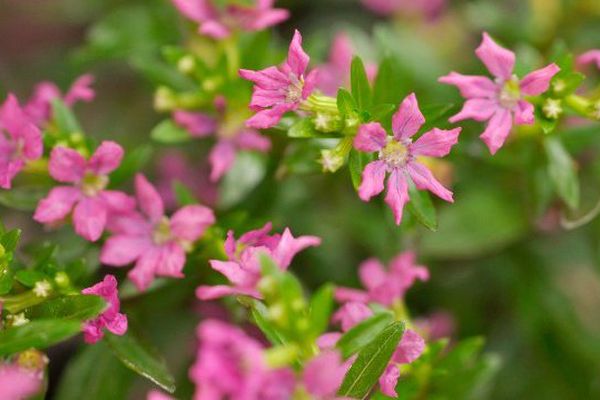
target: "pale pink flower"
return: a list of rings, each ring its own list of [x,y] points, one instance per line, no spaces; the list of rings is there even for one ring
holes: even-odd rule
[[[442,157],[448,154],[453,146],[457,143],[461,127],[450,130],[443,130],[435,128],[423,134],[413,143],[412,138],[426,121],[419,108],[414,92],[403,100],[397,112],[393,115],[392,122],[393,136],[388,136],[384,128],[377,122],[366,123],[360,126],[354,141],[354,148],[364,152],[378,152],[378,159],[367,164],[362,174],[362,180],[359,190],[359,197],[364,201],[368,201],[383,191],[385,177],[388,172],[386,202],[393,211],[396,224],[400,224],[402,217],[404,205],[409,201],[408,186],[408,178],[413,181],[417,189],[430,191],[439,197],[449,202],[453,202],[453,194],[436,180],[431,171],[416,159],[421,156],[432,157]]]
[[[455,329],[455,322],[453,317],[450,313],[443,311],[438,311],[426,316],[418,318],[414,321],[415,325],[425,338],[432,341],[450,337],[453,333]]]
[[[106,275],[103,280],[91,287],[82,290],[82,294],[87,295],[96,295],[102,297],[107,303],[107,308],[102,314],[95,319],[86,322],[82,328],[85,342],[92,344],[102,339],[104,335],[103,328],[116,335],[124,335],[128,327],[128,323],[127,316],[119,312],[120,310],[120,304],[117,287],[117,279],[112,275]]]
[[[595,64],[596,68],[600,69],[600,49],[593,49],[595,50],[590,50],[578,56],[576,60],[576,64],[578,68],[582,68],[589,64]]]
[[[54,148],[50,156],[49,167],[49,173],[56,180],[63,183],[71,183],[73,186],[57,186],[50,191],[47,197],[40,201],[34,215],[34,219],[41,223],[47,224],[59,222],[69,215],[73,209],[72,217],[76,233],[90,241],[97,241],[103,232],[110,214],[131,211],[135,206],[135,200],[123,192],[105,189],[109,182],[109,173],[115,170],[120,164],[124,153],[122,147],[113,141],[103,141],[91,157],[87,160],[78,152],[70,148],[59,146]]]
[[[7,98],[0,108],[0,187],[4,189],[10,189],[11,187],[13,178],[22,170],[27,162],[38,159],[42,156],[43,150],[43,145],[41,132],[31,121],[20,106],[18,100],[13,94],[9,94]]]
[[[223,7],[218,5],[212,0],[171,0],[180,13],[187,18],[199,24],[199,33],[217,39],[223,39],[229,37],[233,31],[239,30],[252,32],[262,30],[280,23],[289,18],[289,13],[286,9],[273,8],[274,0],[255,0],[252,5],[233,4],[229,4]]]
[[[214,133],[217,141],[208,156],[211,167],[210,179],[214,182],[218,181],[222,176],[232,168],[235,161],[236,153],[241,150],[253,150],[267,153],[271,146],[270,139],[262,135],[255,129],[245,127],[242,120],[236,122],[236,114],[226,112],[225,100],[221,98],[217,109],[218,115],[214,117],[206,114],[179,110],[174,112],[173,116],[176,123],[189,131],[193,137],[205,137]]]
[[[207,228],[215,222],[213,211],[205,206],[197,205],[186,206],[175,212],[171,218],[165,216],[163,201],[156,190],[143,175],[137,174],[135,181],[135,188],[137,201],[141,212],[133,211],[114,215],[109,222],[108,228],[113,235],[105,242],[100,257],[101,262],[108,265],[120,267],[135,262],[135,266],[128,274],[129,278],[135,283],[139,290],[144,290],[148,288],[155,276],[165,276],[177,278],[183,278],[182,272],[186,259],[186,250],[190,249],[195,241],[200,238]]]
[[[296,30],[289,47],[287,60],[279,67],[272,66],[262,70],[256,71],[242,69],[238,72],[242,78],[254,82],[254,89],[250,105],[251,110],[258,111],[255,115],[246,121],[246,125],[253,128],[264,129],[275,126],[286,112],[298,109],[302,101],[306,100],[314,89],[317,81],[317,69],[305,75],[309,62],[309,57],[302,48],[302,35]]]
[[[327,63],[323,64],[318,67],[318,77],[317,88],[325,94],[329,96],[336,96],[337,92],[339,88],[348,86],[350,75],[350,69],[353,56],[353,47],[349,36],[344,32],[339,32],[334,38],[328,57]],[[365,66],[368,79],[373,82],[377,73],[377,64],[370,63]]]
[[[42,386],[43,374],[39,374],[34,371],[31,371],[16,364],[9,364],[0,362],[0,399],[5,400],[24,400],[29,398],[39,392]]]
[[[190,378],[196,385],[194,400],[216,400],[226,398],[244,400],[286,400],[291,398],[295,383],[295,379],[292,369],[271,369],[263,363],[263,345],[238,328],[227,323],[215,320],[205,320],[198,326],[197,334],[200,344],[196,361],[189,371]]]
[[[429,278],[429,273],[426,267],[416,264],[416,256],[414,252],[408,251],[397,255],[390,263],[389,269],[386,269],[379,260],[372,258],[365,261],[359,266],[359,275],[361,282],[366,290],[360,290],[341,287],[336,289],[335,296],[338,301],[345,302],[378,303],[385,306],[391,306],[398,301],[403,299],[407,290],[418,280],[426,282]]]
[[[281,235],[277,234],[271,235],[267,234],[271,229],[271,224],[267,223],[263,228],[245,233],[237,241],[233,235],[233,231],[229,231],[225,244],[225,251],[228,257],[228,261],[214,260],[209,261],[211,267],[225,276],[233,286],[220,285],[214,286],[200,286],[196,292],[197,296],[204,301],[229,295],[246,295],[261,298],[256,286],[261,277],[260,254],[268,255],[282,270],[287,270],[294,256],[307,247],[318,246],[321,242],[320,238],[313,236],[301,236],[295,239],[287,227]]]
[[[411,329],[407,329],[404,333],[400,342],[392,357],[392,358],[386,369],[379,380],[381,390],[384,394],[395,398],[397,395],[395,388],[400,374],[399,365],[404,364],[410,364],[422,354],[425,348],[425,341],[421,336]]]
[[[57,99],[62,99],[67,106],[72,106],[78,101],[83,101],[88,102],[94,99],[95,93],[91,86],[94,81],[94,77],[88,73],[77,78],[70,88],[67,93],[63,96],[58,86],[51,82],[42,82],[36,85],[33,94],[25,106],[25,111],[38,126],[44,126],[51,117],[52,100]]]
[[[339,352],[332,350],[326,350],[313,358],[305,365],[302,378],[302,381],[307,392],[312,395],[312,398],[318,400],[327,400],[342,399],[336,395],[345,376],[352,363],[353,359],[344,362]]]
[[[446,0],[362,0],[363,5],[372,11],[383,16],[388,16],[397,13],[406,13],[423,15],[429,19],[433,19],[439,16],[446,6]]]
[[[560,69],[555,63],[527,74],[521,81],[513,72],[515,61],[515,53],[498,45],[487,33],[483,33],[483,39],[481,44],[474,52],[496,79],[492,80],[484,76],[470,76],[452,72],[448,75],[440,78],[440,82],[457,86],[462,96],[467,99],[461,111],[449,119],[452,123],[468,119],[479,121],[488,121],[487,127],[480,137],[485,143],[493,155],[502,147],[514,124],[518,125],[534,123],[534,106],[526,100],[524,96],[538,96],[548,89],[552,78]]]
[[[175,400],[174,398],[168,395],[167,395],[160,391],[156,390],[150,390],[147,395],[146,400]]]
[[[366,319],[373,315],[372,311],[364,302],[352,301],[347,301],[332,315],[332,323],[339,323],[343,332],[347,331],[365,319]]]

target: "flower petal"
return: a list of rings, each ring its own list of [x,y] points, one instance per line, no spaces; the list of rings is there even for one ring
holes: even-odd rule
[[[373,161],[365,166],[365,168],[362,173],[362,180],[358,190],[359,196],[363,201],[369,201],[372,197],[377,195],[384,190],[384,180],[386,172],[386,164],[382,161]]]
[[[224,39],[230,36],[231,32],[227,26],[220,22],[216,20],[210,20],[201,24],[199,29],[199,33],[203,34],[210,37],[214,39]]]
[[[530,103],[524,100],[519,100],[514,110],[514,118],[515,124],[521,125],[524,124],[529,125],[533,124],[535,120],[534,113],[534,106]]]
[[[160,260],[157,264],[155,272],[157,275],[177,278],[181,278],[184,276],[182,272],[186,261],[186,256],[182,247],[177,243],[172,242],[164,245],[160,248]]]
[[[294,35],[290,44],[286,64],[294,74],[298,77],[304,74],[309,62],[309,56],[305,52],[302,47],[302,37],[299,31],[295,29]]]
[[[95,173],[101,175],[105,175],[115,170],[121,163],[124,153],[123,148],[117,143],[113,141],[103,141],[88,161],[88,167]]]
[[[396,224],[399,225],[402,219],[403,209],[404,206],[409,199],[407,182],[403,172],[397,168],[392,170],[387,182],[387,191],[385,201],[392,210],[394,215]]]
[[[369,122],[371,123],[362,124],[359,128],[357,134],[354,139],[353,144],[356,149],[365,152],[373,152],[381,149],[387,144],[387,134],[384,128],[377,122]]]
[[[314,236],[301,236],[294,238],[289,228],[286,228],[283,233],[276,247],[273,251],[273,258],[279,267],[285,270],[290,264],[294,256],[299,252],[309,247],[319,246],[321,243],[321,238]]]
[[[388,276],[383,265],[382,265],[380,261],[374,258],[370,258],[362,262],[359,267],[359,276],[361,281],[365,288],[372,290],[378,288],[381,284],[385,283],[388,278]]]
[[[100,261],[104,264],[114,266],[124,266],[131,263],[137,259],[148,249],[152,247],[150,237],[122,235],[115,235],[107,239],[102,248],[100,256]]]
[[[207,1],[191,0],[171,0],[174,5],[181,14],[187,18],[196,22],[202,22],[209,19],[216,17],[216,10],[214,10],[211,3]]]
[[[229,140],[219,140],[210,151],[209,158],[209,162],[211,166],[210,180],[215,183],[222,178],[234,165],[236,154],[236,150],[234,144]]]
[[[469,99],[465,102],[461,111],[455,115],[449,118],[449,122],[454,123],[467,119],[472,119],[478,121],[484,121],[492,117],[492,116],[500,107],[496,100],[481,98],[472,98],[474,99]]]
[[[512,118],[510,112],[504,109],[501,109],[496,112],[490,120],[485,130],[480,137],[486,144],[490,150],[491,154],[495,154],[498,149],[503,145],[512,128]]]
[[[67,186],[59,186],[52,189],[47,196],[39,202],[33,217],[37,222],[44,223],[51,223],[59,221],[65,218],[70,213],[73,206],[80,196],[79,190],[73,187]]]
[[[520,82],[520,88],[523,93],[530,96],[537,96],[549,89],[551,79],[561,70],[556,64],[553,63],[543,68],[536,70],[526,75]]]
[[[389,364],[382,375],[379,379],[379,383],[381,392],[387,396],[394,398],[396,398],[398,395],[395,389],[400,375],[400,371],[395,364]]]
[[[125,334],[128,328],[128,321],[127,316],[121,313],[117,313],[111,320],[107,321],[106,326],[105,326],[107,330],[116,335],[121,336]]]
[[[452,71],[450,74],[439,78],[437,82],[453,85],[457,87],[464,98],[493,98],[497,95],[498,87],[490,78],[483,76],[477,76],[463,75]]]
[[[361,290],[343,287],[337,287],[335,290],[334,296],[336,300],[341,303],[350,302],[358,302],[367,303],[370,299],[367,292]]]
[[[398,140],[409,138],[415,134],[425,122],[425,119],[419,108],[417,99],[414,93],[411,93],[403,100],[399,107],[399,108],[392,118],[392,130],[394,133],[394,137]]]
[[[147,217],[148,215],[150,221],[154,223],[158,222],[164,215],[164,204],[157,190],[147,179],[144,175],[137,173],[135,179],[135,190],[139,208]]]
[[[483,39],[479,47],[474,51],[480,60],[484,63],[487,68],[495,77],[503,79],[509,79],[512,75],[515,62],[515,54],[511,51],[500,46],[485,32],[483,34]]]
[[[411,329],[407,329],[404,333],[396,351],[392,358],[395,362],[405,364],[411,363],[418,358],[423,352],[425,348],[425,341],[420,335]]]
[[[261,134],[257,131],[252,129],[244,129],[238,133],[234,140],[237,146],[241,149],[254,150],[262,152],[266,152],[270,150],[271,146],[271,142],[269,138]]]
[[[182,110],[177,110],[173,112],[173,118],[176,123],[187,130],[193,137],[204,137],[210,135],[216,131],[217,125],[215,118],[202,113],[184,111]]]
[[[94,99],[95,95],[95,91],[91,87],[94,81],[94,76],[90,74],[84,74],[76,79],[74,83],[71,86],[64,98],[65,103],[70,107],[78,101],[83,101],[88,102]]]
[[[418,190],[428,190],[444,200],[449,202],[453,202],[453,193],[447,189],[439,182],[435,178],[429,169],[421,164],[413,161],[407,165],[409,174]]]
[[[152,247],[145,251],[137,261],[135,266],[128,274],[129,279],[133,282],[140,291],[145,291],[150,285],[154,279],[157,268],[160,261],[160,250]]]
[[[191,205],[180,208],[170,219],[170,228],[173,235],[180,240],[191,241],[196,241],[205,231],[210,225],[214,224],[216,219],[212,210],[208,207],[197,205]]]
[[[412,144],[410,148],[413,155],[436,157],[442,157],[448,155],[451,149],[458,141],[458,137],[462,128],[458,127],[450,130],[445,130],[434,128],[430,131],[425,133],[416,141]]]
[[[100,198],[82,198],[75,207],[73,215],[73,222],[76,233],[89,241],[93,242],[99,239],[105,227],[107,219],[107,209],[105,204]]]
[[[104,190],[98,194],[99,196],[105,203],[109,212],[112,213],[127,213],[132,211],[135,209],[136,203],[135,199],[123,192],[115,190]]]
[[[233,285],[238,286],[248,286],[253,284],[257,277],[243,269],[237,262],[230,261],[212,260],[208,260],[211,268],[219,272],[225,276]]]
[[[83,178],[85,171],[86,161],[82,155],[76,151],[72,149],[60,146],[57,146],[52,150],[48,166],[50,175],[56,180],[60,182],[71,183],[77,183]]]
[[[225,285],[216,285],[214,286],[199,286],[196,290],[196,296],[201,300],[212,300],[232,295],[244,295],[249,296],[260,299],[261,295],[255,289],[251,288],[237,288]]]
[[[321,353],[306,363],[303,373],[303,383],[308,392],[316,398],[326,398],[335,397],[346,372],[341,356],[337,351],[331,350]]]
[[[600,69],[600,50],[595,49],[586,52],[577,57],[576,62],[577,66],[580,68],[588,64],[595,63],[597,68]]]

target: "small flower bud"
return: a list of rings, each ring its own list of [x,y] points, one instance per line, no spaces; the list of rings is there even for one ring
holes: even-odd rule
[[[559,93],[565,89],[566,85],[563,79],[556,79],[552,84],[552,88],[554,92]]]
[[[298,349],[296,345],[291,344],[289,345],[285,345],[274,347],[269,349],[264,352],[264,359],[266,364],[271,368],[280,368],[288,366],[294,362],[298,355]]]
[[[69,277],[65,272],[61,271],[55,274],[54,280],[56,284],[59,288],[68,288],[70,285],[70,281]]]
[[[555,99],[547,98],[542,107],[543,112],[546,117],[552,119],[556,119],[562,114],[563,110],[561,105],[561,101],[559,99]]]
[[[324,172],[335,172],[344,165],[344,157],[339,154],[333,149],[328,150],[321,150],[321,159],[318,161],[322,164]]]
[[[261,278],[259,282],[258,283],[258,289],[262,295],[266,297],[270,297],[276,294],[277,287],[275,279],[271,276],[266,276],[262,278]]]
[[[83,143],[85,139],[83,134],[79,132],[73,132],[75,133],[71,133],[69,137],[70,141],[74,144],[78,144]]]
[[[272,321],[276,322],[281,325],[284,325],[286,321],[285,311],[283,305],[279,303],[272,305],[269,309],[269,317]]]
[[[184,74],[189,74],[193,72],[196,64],[194,58],[190,55],[186,55],[179,59],[178,64],[177,62],[177,67],[180,72]]]
[[[340,130],[340,124],[338,119],[335,115],[328,113],[318,112],[313,119],[313,122],[316,129],[323,132],[334,132]]]
[[[155,110],[161,112],[170,111],[176,108],[176,100],[174,94],[170,88],[164,86],[160,86],[155,93],[154,102],[154,106]]]

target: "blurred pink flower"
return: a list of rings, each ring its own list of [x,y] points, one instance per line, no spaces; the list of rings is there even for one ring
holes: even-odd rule
[[[578,68],[582,68],[589,64],[595,64],[596,68],[600,69],[600,49],[593,49],[595,50],[590,50],[578,56],[576,60],[576,64]]]
[[[302,378],[304,386],[309,394],[311,394],[313,399],[324,400],[328,400],[341,399],[337,394],[345,375],[350,367],[353,360],[344,361],[338,351],[332,350],[326,350],[313,358],[305,365]]]
[[[113,235],[106,241],[102,249],[100,257],[101,262],[108,265],[121,267],[135,262],[135,267],[129,272],[128,276],[141,291],[146,290],[156,276],[167,276],[177,278],[183,278],[182,272],[186,259],[186,252],[215,220],[213,211],[205,206],[195,205],[186,206],[176,211],[170,219],[165,216],[163,201],[157,191],[143,175],[138,174],[135,179],[135,187],[137,202],[141,212],[132,211],[112,216],[107,227]]]
[[[200,202],[209,206],[214,206],[217,201],[217,186],[209,180],[209,172],[207,163],[193,168],[182,151],[170,150],[162,155],[157,163],[157,174],[156,187],[161,196],[167,209],[173,209],[177,204],[175,194],[173,190],[173,184],[176,180],[186,186],[200,201]]]
[[[187,18],[199,24],[199,33],[217,39],[223,39],[229,37],[234,30],[253,31],[259,31],[285,21],[289,16],[289,12],[284,9],[273,8],[274,0],[256,0],[253,5],[231,4],[221,7],[212,0],[171,0],[180,13]]]
[[[285,113],[297,109],[302,101],[310,95],[315,87],[317,80],[317,70],[313,70],[305,76],[309,61],[309,57],[302,48],[302,35],[296,30],[290,45],[287,60],[279,67],[272,66],[259,71],[241,69],[239,72],[241,77],[255,84],[250,106],[252,110],[258,111],[255,115],[246,121],[246,125],[253,128],[264,129],[274,127]]]
[[[226,398],[244,400],[285,400],[291,398],[295,384],[294,372],[290,369],[270,369],[263,363],[263,347],[261,343],[245,334],[241,329],[223,322],[214,320],[205,320],[198,325],[197,334],[200,344],[196,361],[189,371],[191,380],[196,384],[195,400],[203,400],[222,399]]]
[[[446,0],[362,0],[363,5],[375,13],[385,16],[391,15],[397,13],[406,13],[423,15],[429,19],[433,19],[439,16],[446,6]]]
[[[400,342],[393,355],[391,360],[383,374],[379,380],[381,390],[386,396],[397,397],[397,394],[395,389],[400,373],[398,365],[403,364],[410,364],[422,354],[425,348],[425,341],[421,336],[411,329],[407,329],[404,333]]]
[[[346,33],[342,32],[335,35],[330,51],[327,63],[319,66],[318,69],[319,72],[318,77],[317,88],[325,94],[329,96],[336,96],[338,88],[347,86],[349,82],[350,70],[353,54],[353,48],[349,37]],[[373,81],[377,73],[377,65],[370,63],[365,66],[368,78]]]
[[[534,124],[534,105],[525,100],[524,96],[536,96],[546,91],[552,78],[560,69],[556,64],[550,64],[544,68],[533,71],[520,80],[513,72],[515,61],[515,53],[500,46],[492,40],[488,34],[484,32],[481,45],[476,49],[475,53],[495,78],[494,82],[485,76],[468,76],[453,72],[446,76],[440,78],[439,82],[457,86],[462,96],[467,99],[461,111],[449,119],[453,123],[467,119],[479,121],[488,121],[487,127],[480,137],[486,144],[493,155],[502,147],[514,124]]]
[[[228,257],[228,261],[214,260],[209,261],[212,268],[227,277],[233,286],[220,285],[214,286],[199,286],[196,292],[197,296],[204,301],[229,295],[246,295],[261,298],[256,286],[261,277],[260,261],[258,255],[263,253],[272,258],[275,263],[283,270],[287,269],[296,254],[308,247],[321,245],[320,238],[313,236],[301,236],[295,239],[287,227],[282,234],[269,235],[268,233],[271,229],[271,223],[267,223],[263,228],[247,232],[236,240],[233,235],[233,231],[229,230],[225,244],[225,251]]]
[[[455,329],[455,322],[453,317],[450,313],[443,311],[437,311],[429,315],[419,318],[414,321],[414,324],[427,340],[434,341],[443,338],[447,338],[451,336]]]
[[[218,181],[223,175],[232,168],[235,161],[236,153],[241,150],[254,150],[267,153],[271,146],[270,139],[260,134],[257,130],[245,127],[243,121],[235,122],[235,116],[225,111],[226,106],[224,98],[219,98],[217,109],[219,114],[216,118],[202,113],[183,111],[175,111],[173,116],[176,123],[189,131],[193,137],[205,137],[212,134],[216,136],[217,142],[212,149],[209,155],[209,162],[211,166],[210,180],[214,182]]]
[[[0,108],[0,187],[4,189],[10,189],[12,185],[12,180],[24,167],[27,162],[38,159],[42,156],[43,150],[43,145],[41,132],[31,121],[19,104],[18,100],[13,94],[9,94],[7,98]]]
[[[341,306],[334,314],[332,317],[332,323],[339,323],[343,332],[347,331],[365,319],[366,319],[373,315],[372,311],[365,303],[356,301],[348,301]]]
[[[99,239],[106,225],[109,214],[117,212],[128,212],[135,207],[135,200],[123,192],[105,189],[109,182],[108,174],[116,169],[120,164],[123,157],[123,148],[113,141],[103,141],[88,161],[79,153],[72,149],[60,146],[53,148],[49,163],[49,173],[57,182],[72,183],[72,186],[59,186],[52,189],[46,198],[40,200],[34,215],[35,220],[44,224],[57,222],[63,220],[73,210],[73,220],[76,233],[90,241],[95,241]]]
[[[393,211],[397,225],[401,223],[404,205],[409,201],[408,186],[408,178],[413,181],[417,189],[430,191],[439,197],[449,202],[453,202],[453,194],[437,181],[429,169],[416,160],[418,156],[439,157],[446,156],[457,142],[461,127],[450,130],[443,130],[435,128],[423,134],[413,143],[412,138],[426,121],[418,107],[416,96],[412,93],[404,99],[399,108],[392,118],[392,126],[393,136],[388,136],[386,131],[377,121],[361,125],[354,140],[354,146],[357,150],[365,152],[378,152],[378,159],[367,164],[362,174],[362,181],[358,191],[360,198],[364,201],[368,201],[383,191],[385,177],[388,172],[386,202]]]
[[[119,312],[120,310],[120,302],[118,297],[117,282],[116,278],[112,275],[106,275],[103,280],[91,287],[82,290],[82,294],[87,295],[96,295],[102,297],[107,303],[107,308],[100,316],[93,320],[86,322],[82,328],[85,342],[92,344],[102,339],[104,335],[103,329],[107,329],[110,332],[116,335],[124,335],[128,327],[128,323],[127,316]]]
[[[152,391],[148,392],[146,400],[175,400],[174,398],[168,395],[167,395],[160,391],[156,390],[150,390]]]
[[[43,379],[43,374],[39,374],[24,368],[16,364],[8,364],[0,362],[0,399],[5,400],[24,400],[34,395],[40,391]]]
[[[44,126],[51,116],[52,100],[57,99],[62,99],[67,106],[71,106],[78,101],[83,101],[88,102],[94,99],[95,93],[91,86],[94,81],[94,77],[88,73],[77,78],[68,91],[63,97],[59,88],[54,83],[45,81],[37,84],[31,97],[25,106],[25,111],[35,123],[37,126]]]

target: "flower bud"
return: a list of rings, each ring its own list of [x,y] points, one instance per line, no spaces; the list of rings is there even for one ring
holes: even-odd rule
[[[155,93],[154,102],[154,107],[156,111],[162,112],[171,111],[176,108],[176,101],[175,96],[171,89],[164,86],[160,86]]]
[[[552,119],[556,119],[562,114],[563,110],[561,105],[561,101],[558,99],[553,99],[549,98],[545,100],[545,101],[542,107],[543,112],[546,117]]]
[[[186,55],[179,59],[178,64],[177,62],[177,67],[180,72],[184,74],[189,74],[193,72],[195,67],[195,61],[194,57],[190,55]]]

